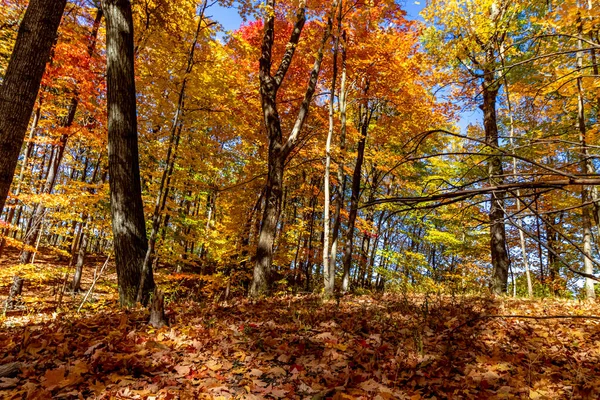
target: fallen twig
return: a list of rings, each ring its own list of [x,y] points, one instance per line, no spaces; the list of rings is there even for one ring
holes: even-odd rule
[[[95,285],[101,276],[109,261],[111,256],[110,253],[106,260],[97,276],[95,277],[93,282],[92,283],[77,311],[77,312],[81,312],[80,311],[88,297],[92,291]]]

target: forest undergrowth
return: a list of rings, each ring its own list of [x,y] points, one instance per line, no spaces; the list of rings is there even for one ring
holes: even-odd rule
[[[585,317],[600,314],[597,304],[554,299],[518,299],[483,296],[455,296],[440,294],[349,295],[326,302],[318,295],[283,296],[261,300],[206,298],[190,289],[186,295],[173,296],[173,287],[167,289],[169,326],[158,329],[147,326],[148,312],[142,309],[124,310],[118,307],[114,266],[110,263],[80,313],[76,312],[93,279],[94,268],[87,268],[83,280],[84,292],[76,295],[65,293],[60,312],[55,309],[65,267],[51,255],[41,255],[26,280],[21,306],[5,315],[0,332],[0,366],[19,362],[20,371],[16,376],[0,379],[0,394],[7,399],[85,398],[90,399],[193,399],[197,398],[400,399],[442,398],[493,399],[598,398],[600,391],[599,373],[600,341],[600,320]],[[5,300],[18,253],[9,252],[0,262],[1,299]],[[164,272],[157,271],[157,284],[178,281]],[[106,259],[90,259],[98,271]],[[569,318],[531,319],[556,315]]]

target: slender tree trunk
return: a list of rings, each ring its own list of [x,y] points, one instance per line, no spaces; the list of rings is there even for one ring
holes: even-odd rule
[[[67,0],[31,0],[20,26],[16,41],[9,63],[0,88],[0,211],[4,208],[18,159],[38,92],[43,74],[53,45]]]
[[[504,204],[505,192],[492,192],[490,200],[490,241],[493,272],[491,287],[493,293],[498,295],[506,293],[508,287],[509,259],[506,244],[506,235],[504,219]],[[496,149],[499,145],[499,139],[496,114],[496,99],[499,88],[493,70],[486,70],[482,86],[483,100],[484,127],[486,136],[486,142]],[[489,178],[492,185],[502,184],[503,169],[501,156],[494,155],[489,158],[488,169]],[[490,59],[494,56],[490,55]]]
[[[131,4],[128,0],[102,0],[102,7],[106,21],[107,53],[107,93],[108,115],[108,145],[112,224],[116,267],[119,286],[120,303],[124,306],[134,306],[138,289],[140,283],[144,260],[148,245],[146,235],[140,178],[137,127],[135,78],[134,73],[133,28]],[[154,290],[153,272],[149,270],[145,282],[144,293],[148,295]]]
[[[350,207],[348,221],[348,229],[346,233],[346,238],[345,249],[343,259],[343,267],[344,269],[342,281],[342,292],[348,292],[350,285],[350,275],[352,260],[354,233],[354,229],[358,211],[358,205],[360,194],[361,176],[368,130],[372,114],[372,110],[369,109],[368,104],[361,104],[359,113],[360,119],[360,129],[361,135],[358,143],[357,156],[352,181],[352,191],[350,201]],[[363,96],[367,96],[369,85],[368,80],[363,91]]]
[[[72,282],[71,287],[74,292],[80,291],[80,286],[84,263],[85,261],[86,249],[88,245],[89,234],[88,233],[88,227],[91,221],[91,217],[88,217],[85,223],[81,229],[81,238],[78,245],[77,255],[75,267],[75,271]]]
[[[333,59],[333,73],[329,103],[329,125],[328,134],[326,142],[326,155],[324,185],[324,203],[323,226],[323,272],[325,295],[327,297],[333,296],[335,285],[335,263],[331,264],[330,233],[330,180],[331,158],[331,146],[334,129],[334,106],[337,75],[337,69],[338,53],[341,30],[341,21],[342,1],[339,0],[338,9],[338,34],[335,40]]]
[[[523,230],[519,229],[519,235],[522,258],[526,276],[527,283],[528,297],[533,298],[533,286],[529,263],[527,255],[525,238]],[[510,133],[509,132],[511,150],[514,152],[515,147],[514,138],[515,138],[514,119],[512,108],[512,105],[507,77],[505,74],[504,80],[507,104],[508,108]],[[521,202],[520,191],[518,189],[517,191],[516,205],[518,214],[521,210]],[[517,160],[513,156],[512,161],[512,171],[514,176],[517,177]],[[504,53],[504,46],[501,46],[501,58],[503,67],[505,66]],[[522,224],[520,219],[516,219],[516,223],[520,228]],[[514,285],[514,290],[516,290],[516,282]]]
[[[335,272],[338,245],[341,227],[341,211],[344,206],[345,195],[347,179],[344,169],[344,154],[346,146],[347,112],[346,114],[347,106],[346,71],[345,35],[341,32],[342,41],[342,72],[341,76],[339,100],[340,122],[340,158],[338,161],[338,169],[337,173],[338,177],[336,208],[334,219],[334,223],[331,241],[332,242],[330,256],[330,271],[332,268]]]
[[[582,212],[583,246],[583,255],[584,273],[594,275],[593,264],[591,257],[592,249],[592,212],[591,207],[587,204],[592,197],[590,188],[586,186],[582,186],[581,192]],[[584,97],[583,78],[578,75],[577,80],[578,106],[578,123],[579,137],[581,149],[580,162],[580,170],[583,175],[593,174],[594,170],[589,159],[587,141],[586,123],[585,114]],[[586,277],[585,286],[586,299],[590,300],[595,299],[594,280]],[[577,70],[580,76],[583,68],[583,51],[577,51]],[[579,36],[583,36],[583,22],[579,11],[578,13],[578,32]],[[582,40],[578,39],[578,49],[582,49],[583,45]]]

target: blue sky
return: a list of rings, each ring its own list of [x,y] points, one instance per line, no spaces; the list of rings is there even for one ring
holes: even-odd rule
[[[207,10],[207,15],[211,16],[213,20],[217,21],[224,27],[226,31],[237,29],[241,24],[242,20],[238,13],[237,9],[234,7],[230,8],[226,8],[216,4]],[[401,0],[400,3],[402,7],[406,10],[409,19],[421,19],[419,13],[424,6],[426,0],[419,1],[409,0],[405,1]]]

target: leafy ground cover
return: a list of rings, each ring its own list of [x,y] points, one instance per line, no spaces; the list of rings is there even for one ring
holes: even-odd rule
[[[326,302],[316,295],[288,296],[253,302],[241,298],[223,302],[178,299],[167,304],[170,326],[155,330],[147,325],[147,313],[143,310],[120,310],[116,304],[114,273],[103,276],[91,302],[78,315],[75,311],[83,295],[65,297],[65,311],[54,313],[56,295],[51,288],[59,286],[65,265],[50,263],[51,258],[42,258],[36,269],[39,274],[37,284],[26,286],[24,296],[26,310],[9,312],[0,331],[0,365],[22,362],[21,374],[0,380],[1,397],[9,399],[85,398],[92,399],[296,398],[301,399],[410,399],[433,398],[497,399],[596,398],[600,396],[599,364],[600,350],[600,321],[582,316],[600,314],[597,305],[572,301],[510,299],[432,295],[349,296]],[[0,267],[3,299],[8,291],[6,271],[13,272],[6,257]],[[90,287],[93,269],[88,267],[83,286]],[[527,319],[558,315],[574,318]]]

